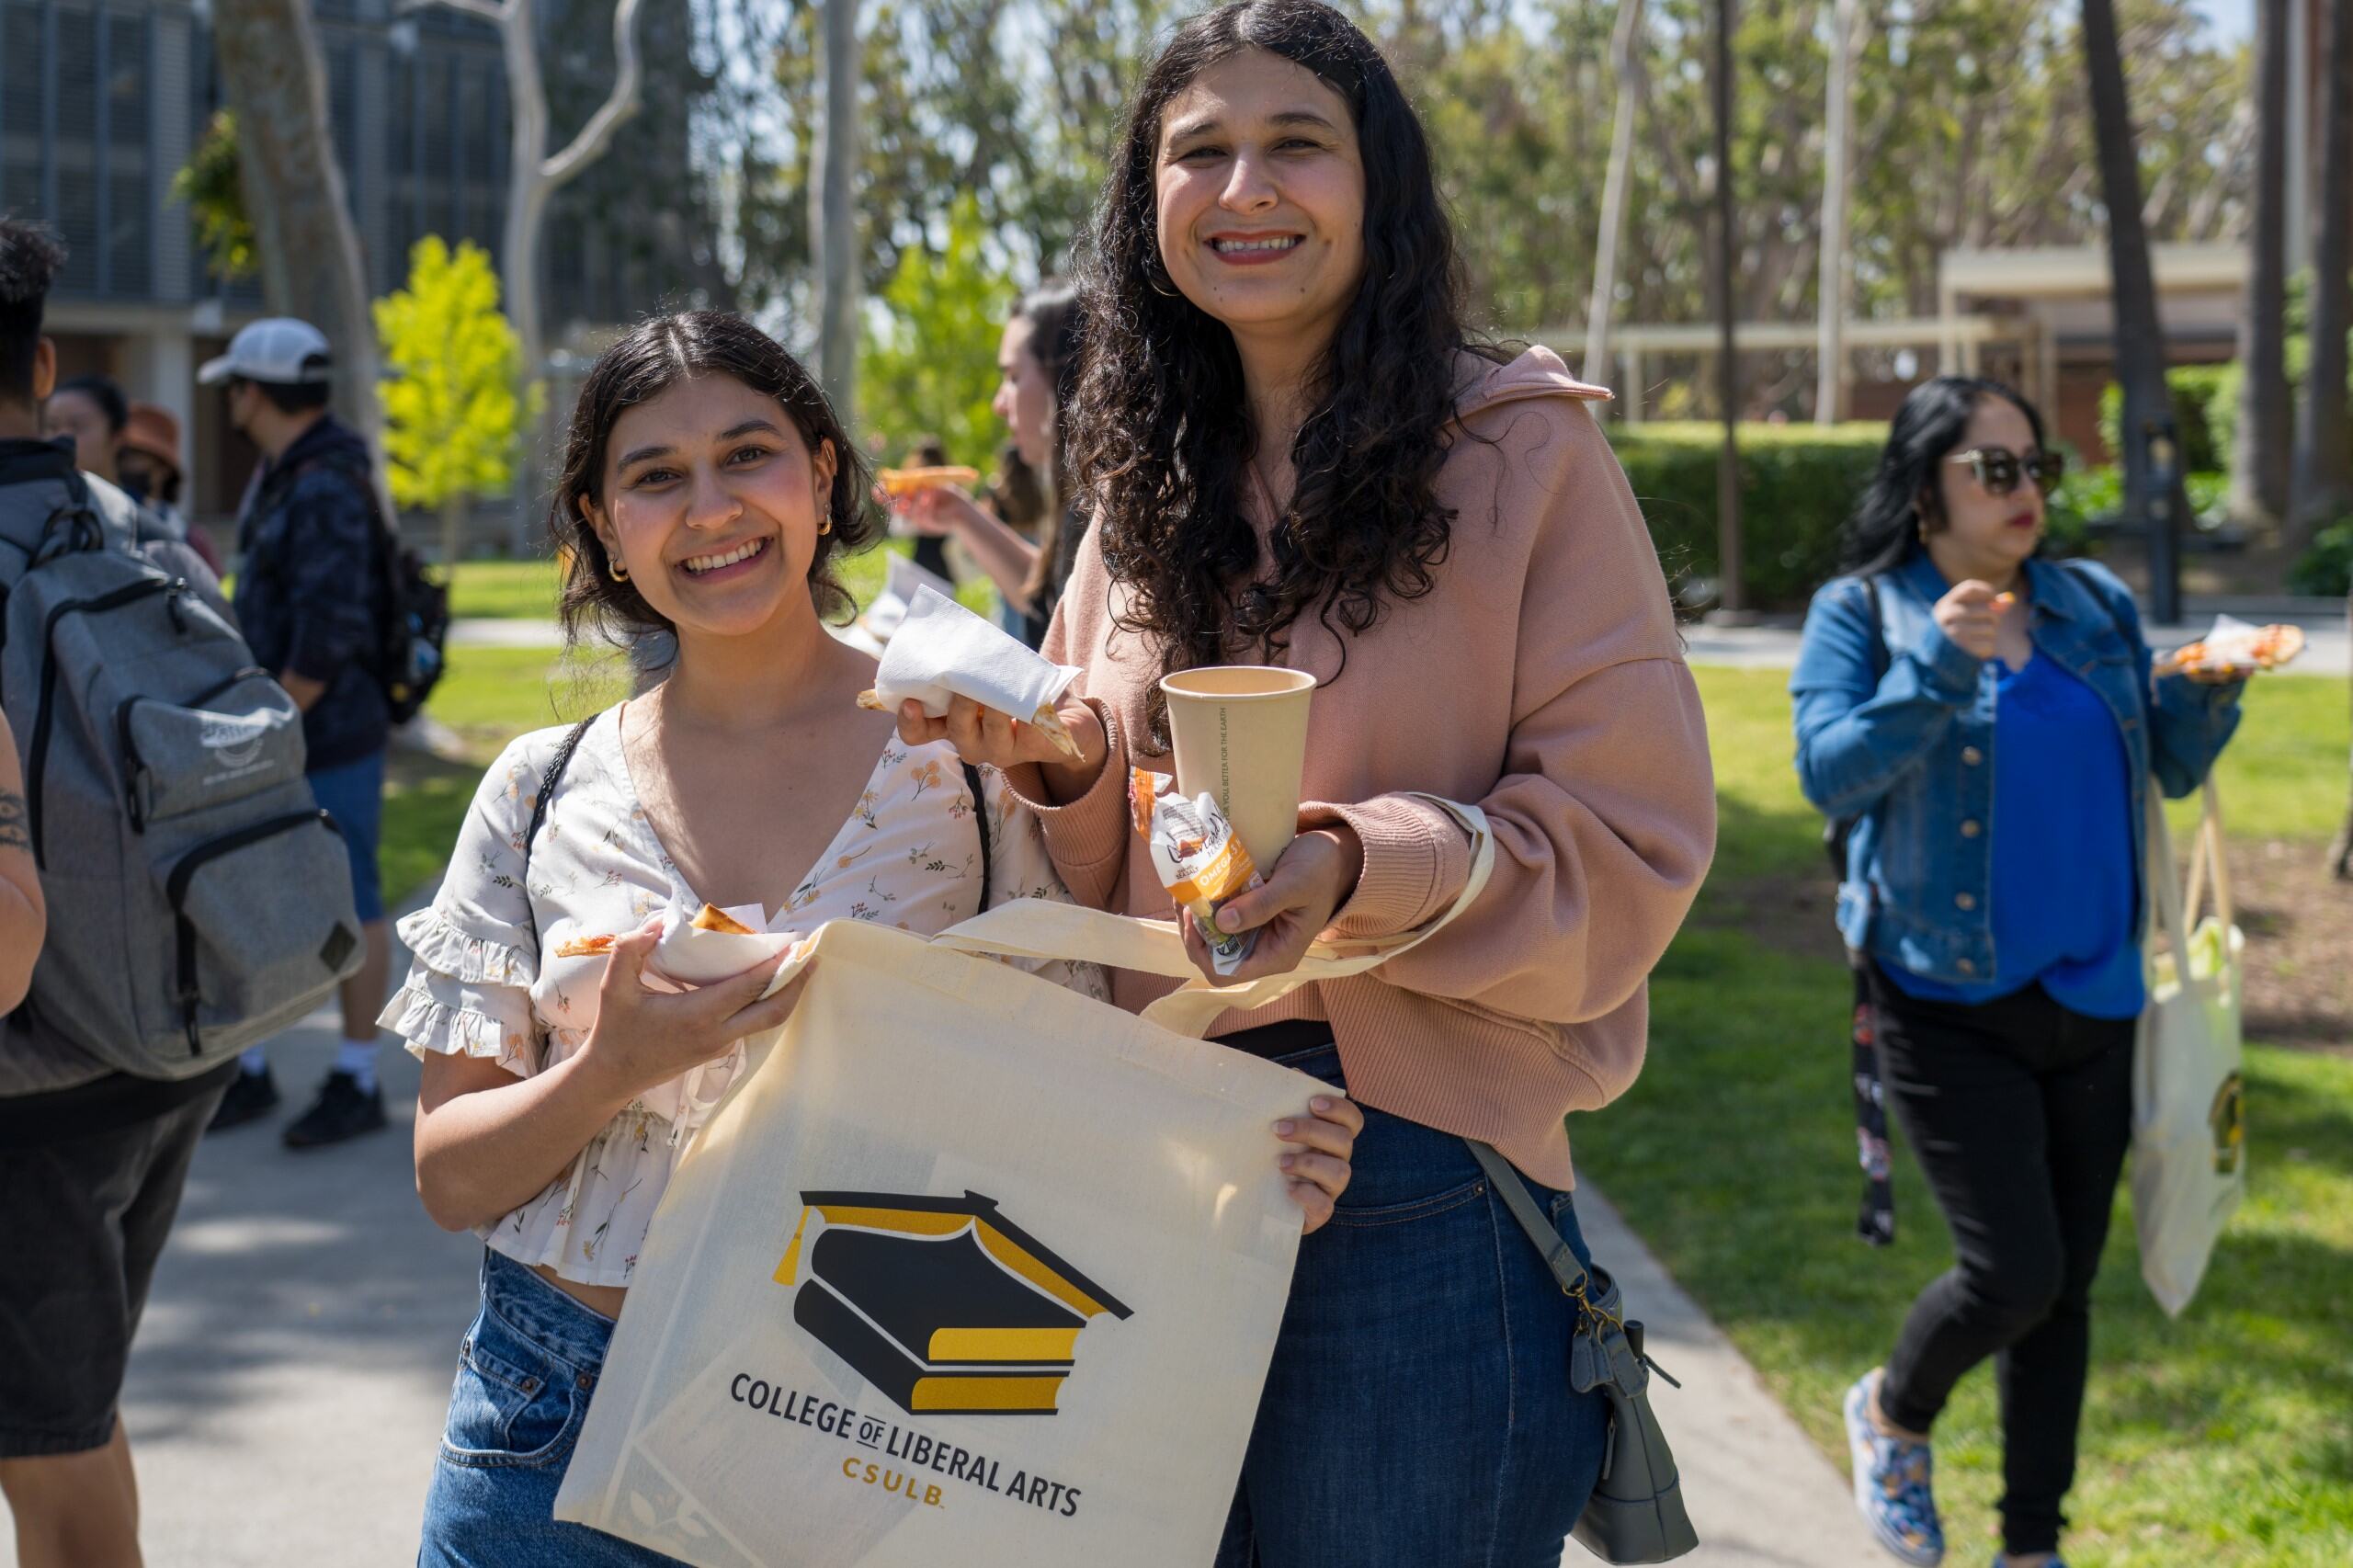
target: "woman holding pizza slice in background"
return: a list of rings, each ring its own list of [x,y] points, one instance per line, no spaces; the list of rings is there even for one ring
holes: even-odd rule
[[[1849,572],[1816,593],[1792,681],[1797,771],[1808,800],[1849,828],[1837,924],[1862,967],[1891,1101],[1954,1235],[1959,1261],[1917,1298],[1887,1362],[1851,1387],[1845,1409],[1859,1508],[1889,1551],[1924,1568],[1941,1560],[1945,1540],[1934,1500],[1928,1433],[1957,1381],[1981,1360],[1997,1357],[2005,1444],[2001,1568],[2041,1568],[2055,1562],[2089,1358],[2088,1302],[2130,1136],[2133,1041],[2144,998],[2143,872],[2148,790],[2179,797],[2197,789],[2239,722],[2242,679],[2231,671],[2156,674],[2131,591],[2103,566],[2042,558],[2047,495],[2063,470],[2034,406],[1998,381],[1947,375],[1913,390],[1895,417],[1875,478],[1848,525]]]

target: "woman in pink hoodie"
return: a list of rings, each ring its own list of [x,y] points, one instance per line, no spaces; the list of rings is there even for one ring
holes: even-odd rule
[[[1713,852],[1713,796],[1703,719],[1645,525],[1588,405],[1602,397],[1540,347],[1513,356],[1476,343],[1461,324],[1456,253],[1420,126],[1379,52],[1351,23],[1315,0],[1243,0],[1180,27],[1144,74],[1104,191],[1086,301],[1092,333],[1072,426],[1077,483],[1093,520],[1043,652],[1086,671],[1062,712],[1085,755],[1062,763],[1033,732],[961,703],[942,722],[902,715],[903,736],[952,739],[969,758],[1002,766],[1040,814],[1055,862],[1078,898],[1138,915],[1171,912],[1123,807],[1129,765],[1169,767],[1163,674],[1211,663],[1280,663],[1315,675],[1299,839],[1220,923],[1261,933],[1241,978],[1290,970],[1319,932],[1357,938],[1412,930],[1450,906],[1467,881],[1472,846],[1453,818],[1417,792],[1483,807],[1497,847],[1492,881],[1452,926],[1364,977],[1312,984],[1275,1006],[1222,1019],[1215,1038],[1325,1078],[1364,1108],[1351,1183],[1302,1252],[1221,1564],[1552,1564],[1600,1470],[1606,1423],[1601,1395],[1571,1389],[1566,1358],[1576,1313],[1463,1142],[1495,1144],[1580,1260],[1565,1113],[1599,1108],[1631,1084],[1645,1047],[1645,977],[1686,913]],[[1117,1000],[1140,1009],[1170,983],[1120,972]],[[1310,1121],[1296,1159],[1325,1159]]]

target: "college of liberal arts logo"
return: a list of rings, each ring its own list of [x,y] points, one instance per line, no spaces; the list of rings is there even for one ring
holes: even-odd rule
[[[871,1192],[802,1192],[804,1209],[774,1279],[795,1291],[794,1322],[909,1414],[1051,1415],[1072,1366],[1078,1333],[1098,1313],[1126,1320],[1131,1312],[999,1213],[995,1199],[967,1190],[960,1199]]]

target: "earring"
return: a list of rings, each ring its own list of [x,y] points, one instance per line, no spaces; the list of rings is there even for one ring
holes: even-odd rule
[[[629,572],[608,557],[608,572],[611,580],[617,583],[625,583],[629,581]]]
[[[1165,276],[1165,267],[1156,256],[1146,261],[1142,269],[1148,285],[1154,292],[1167,298],[1178,298],[1180,293],[1173,287],[1164,287],[1162,280]]]
[[[833,527],[832,520],[829,516],[817,531],[821,537],[831,533]]]
[[[1915,521],[1915,530],[1918,540],[1923,544],[1927,543],[1929,536],[1927,518],[1916,500],[1913,505],[1912,509]]]

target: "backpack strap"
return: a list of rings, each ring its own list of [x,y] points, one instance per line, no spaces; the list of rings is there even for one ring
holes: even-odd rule
[[[536,837],[546,819],[556,787],[567,770],[575,751],[597,715],[593,715],[574,725],[560,744],[541,781],[526,830],[521,848],[523,890],[525,894],[527,918],[530,925],[534,955],[540,946],[535,910],[531,907],[528,881],[530,858]]]
[[[988,823],[987,809],[981,773],[972,763],[963,762],[962,770],[972,802],[981,854],[982,882],[979,908],[983,913],[990,909],[993,890],[992,835]]]

